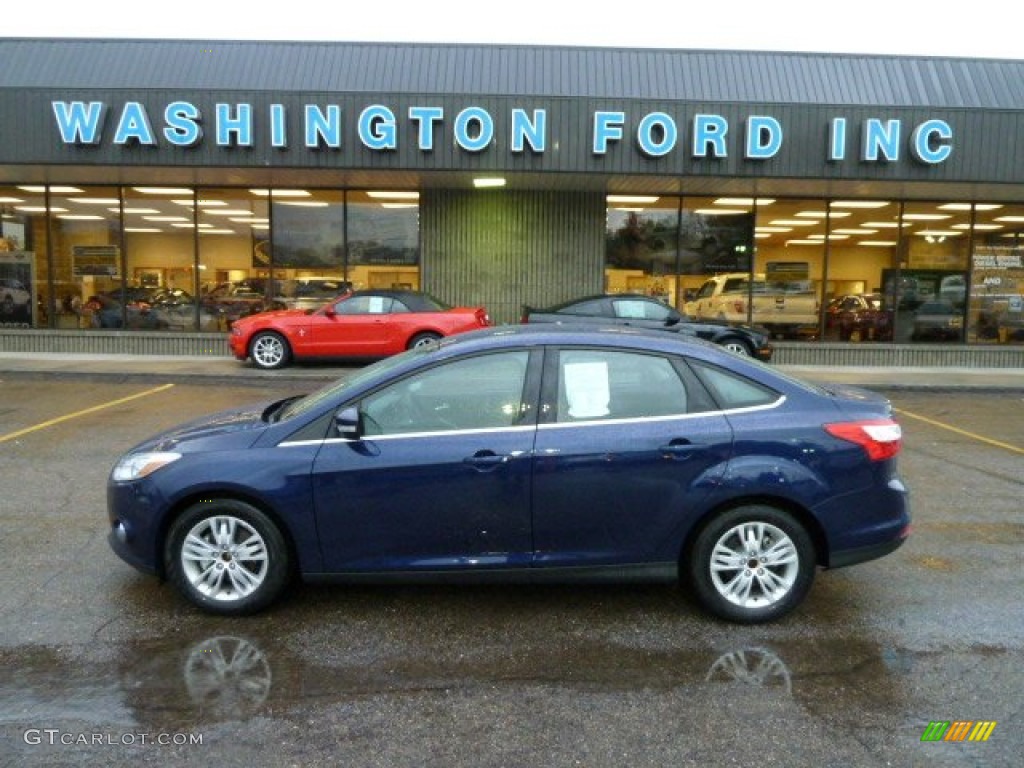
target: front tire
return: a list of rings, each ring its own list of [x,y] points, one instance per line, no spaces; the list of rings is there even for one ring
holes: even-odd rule
[[[746,505],[729,510],[711,520],[697,535],[685,567],[698,600],[703,607],[717,616],[736,623],[751,624],[772,621],[791,611],[803,601],[813,581],[816,564],[814,545],[807,531],[790,513],[768,505]]]
[[[196,503],[176,520],[170,531],[165,552],[165,566],[168,578],[186,598],[205,611],[225,615],[251,614],[268,606],[279,596],[287,584],[290,570],[288,548],[278,527],[263,512],[244,502],[232,499],[212,499]]]
[[[255,366],[264,370],[271,370],[283,367],[290,361],[292,356],[291,349],[287,341],[280,334],[273,332],[260,332],[254,336],[250,344],[250,355]]]

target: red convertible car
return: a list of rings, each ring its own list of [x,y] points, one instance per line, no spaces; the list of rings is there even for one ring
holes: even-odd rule
[[[239,319],[232,325],[229,341],[233,355],[240,360],[251,358],[255,366],[262,369],[277,369],[293,361],[336,358],[349,359],[379,359],[454,334],[492,325],[485,307],[451,307],[424,293],[410,290],[364,290],[346,294],[315,310],[286,310],[262,313]]]

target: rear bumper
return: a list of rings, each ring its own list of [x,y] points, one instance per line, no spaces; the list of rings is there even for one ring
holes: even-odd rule
[[[852,565],[880,558],[894,551],[904,544],[910,533],[910,526],[906,525],[900,532],[897,538],[891,540],[868,546],[831,553],[829,568],[838,568]]]

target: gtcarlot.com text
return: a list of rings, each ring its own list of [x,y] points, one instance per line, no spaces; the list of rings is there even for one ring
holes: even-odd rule
[[[29,745],[99,746],[198,746],[203,744],[203,734],[189,733],[164,733],[131,732],[121,733],[82,732],[63,731],[58,729],[44,729],[33,728],[25,730],[23,737],[24,742]]]

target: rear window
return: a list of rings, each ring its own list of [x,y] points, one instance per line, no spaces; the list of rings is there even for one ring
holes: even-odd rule
[[[700,362],[690,361],[700,378],[710,391],[721,409],[725,410],[769,405],[776,402],[782,396],[778,392],[764,385],[733,372]]]

